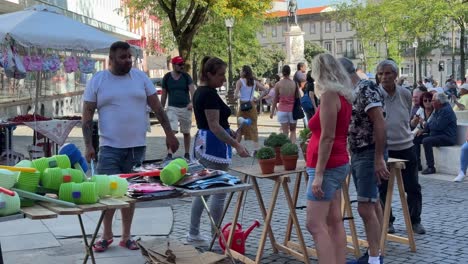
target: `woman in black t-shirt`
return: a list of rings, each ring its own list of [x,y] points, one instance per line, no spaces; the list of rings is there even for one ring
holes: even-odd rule
[[[225,76],[227,63],[216,57],[211,58],[205,57],[202,62],[202,69],[200,79],[200,84],[194,94],[193,101],[193,105],[198,131],[195,137],[194,144],[194,156],[201,164],[207,168],[227,171],[231,162],[232,154],[232,146],[236,149],[239,156],[248,158],[249,154],[245,147],[235,140],[235,136],[230,129],[228,119],[231,114],[231,110],[223,101],[218,94],[216,88],[221,87],[226,80]],[[198,242],[210,239],[201,235],[199,231],[200,220],[203,210],[203,204],[200,197],[195,197],[192,204],[190,230],[187,236],[187,242]],[[210,205],[210,211],[215,222],[218,223],[221,216],[224,204],[226,193],[213,195]]]

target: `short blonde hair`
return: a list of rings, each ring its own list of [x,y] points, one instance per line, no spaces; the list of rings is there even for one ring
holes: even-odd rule
[[[315,56],[312,62],[311,66],[312,70],[311,74],[315,81],[316,87],[319,94],[328,91],[334,91],[338,93],[346,98],[348,102],[352,103],[353,99],[353,85],[351,81],[347,72],[341,63],[340,63],[330,54],[326,53],[322,53]]]

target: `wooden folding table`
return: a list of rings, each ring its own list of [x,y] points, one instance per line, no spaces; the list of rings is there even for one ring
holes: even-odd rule
[[[250,179],[257,197],[258,204],[264,220],[262,234],[260,238],[255,261],[235,251],[227,249],[226,252],[244,263],[261,263],[264,247],[268,235],[274,252],[276,253],[280,250],[306,263],[309,263],[309,252],[314,253],[314,251],[306,247],[302,233],[296,213],[296,204],[299,192],[298,185],[295,188],[292,196],[288,184],[290,179],[289,175],[296,174],[296,182],[300,180],[302,175],[305,171],[305,161],[298,161],[296,170],[289,171],[285,171],[283,166],[276,166],[273,174],[262,174],[258,165],[231,168],[231,170],[240,173],[244,176],[244,183]],[[289,219],[286,231],[285,240],[283,244],[277,242],[271,227],[271,223],[279,192],[282,185],[289,211]],[[266,209],[262,194],[258,185],[257,179],[266,179],[274,181],[270,204],[268,210]],[[238,197],[234,214],[232,225],[236,225],[243,202],[245,192],[241,192]],[[292,228],[293,224],[294,225],[298,240],[298,243],[290,241]],[[234,229],[231,229],[227,244],[231,246]]]

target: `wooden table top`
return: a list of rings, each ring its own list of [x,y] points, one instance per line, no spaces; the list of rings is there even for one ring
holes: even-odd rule
[[[92,211],[100,211],[108,209],[118,209],[130,207],[130,203],[134,203],[136,200],[126,197],[120,198],[106,198],[100,199],[98,203],[92,204],[77,205],[77,207],[67,207],[47,202],[40,202],[33,206],[29,207],[25,207],[21,208],[22,213],[28,218],[34,220],[47,219],[51,218],[55,218],[59,215],[77,215]]]
[[[283,165],[279,165],[275,166],[275,172],[271,174],[262,174],[261,170],[258,163],[248,166],[230,168],[230,170],[236,172],[247,175],[260,178],[272,178],[281,176],[289,174],[294,174],[302,172],[304,172],[306,168],[305,165],[305,161],[303,160],[297,160],[297,165],[295,170],[285,171]]]

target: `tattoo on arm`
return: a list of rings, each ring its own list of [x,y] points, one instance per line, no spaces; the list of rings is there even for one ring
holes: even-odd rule
[[[154,95],[148,96],[147,100],[148,104],[154,112],[156,116],[164,130],[167,136],[167,133],[172,131],[168,118],[156,94],[152,94]]]

